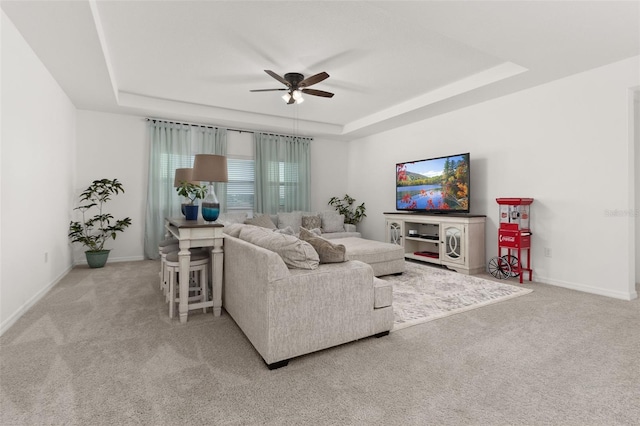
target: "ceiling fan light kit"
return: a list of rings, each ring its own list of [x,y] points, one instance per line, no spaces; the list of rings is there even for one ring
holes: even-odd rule
[[[270,70],[265,70],[266,73],[286,86],[288,88],[270,89],[261,89],[249,90],[252,92],[277,91],[288,91],[282,97],[287,104],[299,104],[304,102],[303,93],[311,95],[330,98],[334,96],[333,93],[315,89],[308,89],[309,86],[316,84],[328,78],[330,74],[323,72],[313,75],[305,79],[303,75],[299,73],[287,73],[283,77]]]

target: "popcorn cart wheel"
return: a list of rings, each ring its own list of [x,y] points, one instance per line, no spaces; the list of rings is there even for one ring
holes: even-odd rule
[[[503,255],[501,258],[510,265],[511,272],[510,276],[513,277],[517,277],[521,274],[518,272],[520,269],[520,265],[518,257],[517,257],[513,255],[509,254],[507,255]]]
[[[487,269],[490,274],[496,278],[501,279],[505,279],[512,276],[512,272],[511,267],[508,261],[502,257],[497,256],[490,259],[487,266]]]

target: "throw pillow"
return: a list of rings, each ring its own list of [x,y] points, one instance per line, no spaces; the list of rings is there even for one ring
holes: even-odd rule
[[[309,230],[311,229],[320,228],[321,226],[321,220],[320,216],[316,215],[303,215],[302,218],[302,222],[301,226]]]
[[[308,231],[317,236],[321,236],[322,234],[321,228],[312,228],[314,229],[309,229]]]
[[[278,233],[289,235],[295,235],[291,227],[287,226],[289,227],[287,227],[283,229],[273,229],[273,232]]]
[[[319,264],[319,255],[310,244],[295,237],[290,235],[281,234],[269,231],[265,228],[261,228],[246,226],[240,231],[240,239],[244,240],[258,246],[272,251],[278,254],[289,268],[308,269],[316,269]]]
[[[340,215],[334,214],[336,215],[322,215],[322,233],[340,232],[344,232],[344,215]]]
[[[224,233],[233,237],[238,238],[241,230],[241,229],[246,226],[244,224],[236,223],[232,223],[232,224],[225,226],[223,230]]]
[[[235,223],[243,223],[247,218],[247,212],[225,212],[221,213],[215,223],[219,223],[225,226]]]
[[[291,227],[294,233],[297,234],[302,223],[302,211],[297,211],[295,212],[289,212],[287,213],[283,212],[278,214],[278,223],[277,227],[280,229],[284,229],[287,227]]]
[[[327,240],[317,236],[305,228],[300,228],[300,239],[309,243],[317,252],[319,257],[319,261],[321,264],[328,263],[340,263],[346,261],[346,249],[344,245],[340,244],[335,244]]]
[[[264,214],[256,217],[251,218],[244,221],[245,224],[248,224],[270,229],[276,229],[277,227],[272,221],[269,215]]]

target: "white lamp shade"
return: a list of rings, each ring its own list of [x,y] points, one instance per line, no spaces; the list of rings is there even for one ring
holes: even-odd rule
[[[193,169],[193,180],[204,182],[228,182],[227,167],[226,157],[220,155],[206,154],[197,154],[195,157]]]

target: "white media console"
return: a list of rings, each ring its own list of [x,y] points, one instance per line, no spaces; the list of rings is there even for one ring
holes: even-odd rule
[[[385,237],[388,242],[400,245],[404,248],[406,258],[445,266],[458,272],[466,274],[476,274],[486,270],[485,247],[485,226],[486,216],[482,215],[460,214],[430,214],[411,212],[404,213],[396,212],[394,213],[384,213],[386,226]]]

